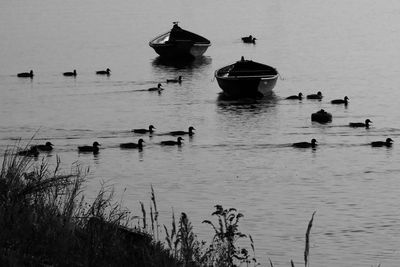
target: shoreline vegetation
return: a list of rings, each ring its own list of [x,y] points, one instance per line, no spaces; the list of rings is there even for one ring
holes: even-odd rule
[[[45,159],[34,161],[32,156],[18,156],[16,146],[4,152],[0,176],[0,266],[172,266],[192,267],[199,266],[261,266],[256,257],[254,242],[252,237],[239,232],[239,223],[243,215],[233,208],[225,209],[220,205],[216,205],[211,219],[202,221],[213,231],[213,237],[210,243],[198,240],[188,216],[184,212],[176,219],[173,211],[171,226],[159,225],[157,204],[153,187],[151,187],[151,203],[149,213],[140,201],[142,215],[135,216],[119,202],[113,200],[114,192],[112,188],[102,185],[97,195],[91,203],[87,203],[82,191],[87,171],[77,167],[68,174],[63,174],[60,170],[60,157],[52,169]],[[315,213],[314,212],[308,225],[305,239],[304,266],[309,266],[309,249],[310,233]],[[238,241],[247,239],[250,243],[250,249],[239,247]],[[274,267],[273,262],[269,258],[269,266]],[[290,266],[295,266],[292,260]],[[165,240],[161,241],[161,234]]]

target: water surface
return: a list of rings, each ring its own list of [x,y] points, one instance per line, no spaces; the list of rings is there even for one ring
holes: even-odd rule
[[[144,1],[45,1],[38,2],[19,0],[0,3],[0,58],[0,150],[4,150],[19,139],[28,140],[34,135],[36,144],[50,140],[56,147],[47,157],[52,163],[59,154],[66,171],[76,162],[91,169],[86,193],[94,194],[103,180],[116,186],[117,192],[124,192],[125,205],[140,215],[139,200],[149,204],[150,185],[154,186],[163,223],[169,223],[172,206],[176,212],[187,212],[200,238],[208,240],[212,230],[200,221],[209,218],[215,204],[236,208],[245,215],[240,230],[253,236],[259,259],[264,263],[270,257],[276,266],[288,266],[291,258],[299,266],[303,260],[304,236],[312,212],[317,211],[311,237],[311,266],[399,266],[400,229],[399,216],[399,156],[400,114],[397,109],[400,79],[400,25],[399,21],[400,3],[391,0],[305,1],[209,1],[158,0]],[[219,95],[220,90],[212,75],[216,69],[240,59],[241,56],[276,67],[281,75],[272,97],[255,101],[227,101]],[[179,20],[182,27],[207,37],[213,44],[203,57],[189,64],[171,64],[160,59],[147,44],[151,38],[170,29],[172,22]],[[161,148],[158,142],[174,138],[160,134],[174,130],[185,130],[192,125],[197,129],[193,138],[186,138],[182,147]],[[333,114],[333,123],[326,125],[311,123],[310,114],[322,108]],[[287,101],[284,97],[301,92],[305,95],[322,91],[323,101]],[[77,153],[77,145],[90,144],[94,141],[101,143],[103,148],[97,156]],[[145,139],[146,147],[142,152],[119,149],[119,143],[137,140],[141,137]],[[164,84],[165,90],[160,94],[143,90],[182,74],[183,84]],[[294,149],[290,146],[293,142],[308,141],[315,137],[320,145],[316,150]],[[154,137],[133,135],[130,129],[147,127],[150,123],[157,128]],[[392,148],[371,148],[367,143],[391,137],[396,142]],[[368,118],[374,122],[370,130],[348,128],[347,123],[363,121]],[[330,100],[346,96],[351,100],[347,107],[330,105]],[[16,73],[32,69],[36,75],[32,80],[16,78]],[[251,34],[258,39],[256,45],[243,44],[239,38]],[[110,77],[96,76],[94,71],[107,68],[113,70]],[[62,72],[74,70],[78,72],[77,78],[63,77]]]

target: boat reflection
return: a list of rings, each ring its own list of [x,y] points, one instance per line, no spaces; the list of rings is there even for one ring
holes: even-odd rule
[[[228,96],[223,93],[220,93],[217,99],[217,105],[220,111],[226,112],[243,113],[261,113],[268,112],[276,106],[278,99],[273,92],[271,94],[260,98],[233,98]]]
[[[207,66],[211,64],[212,60],[211,58],[206,56],[202,56],[195,58],[189,58],[173,59],[161,57],[160,56],[155,58],[152,62],[152,66],[158,69],[167,70],[172,69],[170,68],[179,69],[194,69],[201,68]]]

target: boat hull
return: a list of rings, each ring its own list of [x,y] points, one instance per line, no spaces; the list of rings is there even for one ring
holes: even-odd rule
[[[206,51],[210,45],[204,44],[194,44],[191,42],[177,42],[174,44],[150,44],[150,46],[154,49],[156,53],[163,57],[173,58],[186,57],[193,57],[193,58],[202,56]]]
[[[217,76],[217,81],[219,86],[223,91],[225,95],[232,97],[256,97],[270,95],[277,82],[278,75],[273,77],[263,78],[255,78],[251,77],[247,78],[218,78]]]

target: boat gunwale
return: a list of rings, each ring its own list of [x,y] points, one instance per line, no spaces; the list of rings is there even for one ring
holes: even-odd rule
[[[194,43],[193,44],[193,45],[202,46],[211,46],[211,41],[206,38],[192,32],[185,30],[183,31],[185,31],[198,36],[207,40],[208,41],[197,41],[193,42],[193,41],[189,39],[188,40],[184,39],[180,40],[174,40],[174,41],[170,43],[162,42],[156,42],[156,40],[162,38],[160,37],[168,36],[170,35],[172,30],[170,30],[166,32],[159,35],[155,37],[149,41],[149,46],[153,47],[154,46],[164,46],[175,45],[176,42],[186,42],[190,41]]]
[[[171,31],[171,30],[167,32],[166,32],[155,37],[149,41],[149,45],[151,46],[155,44],[155,45],[162,44],[166,44],[164,43],[155,43],[155,39],[156,40],[166,35],[169,35]]]
[[[230,80],[239,79],[249,78],[270,80],[279,78],[279,73],[275,68],[268,65],[262,64],[272,69],[276,72],[276,74],[260,75],[240,75],[228,76],[232,67],[237,63],[234,63],[220,68],[216,70],[214,76],[218,79]],[[242,71],[245,72],[257,72],[253,70],[251,71]],[[259,72],[263,71],[265,70],[259,70],[261,71]],[[225,69],[227,70],[225,72],[224,68]]]
[[[155,43],[149,42],[149,46],[151,47],[164,46],[174,46],[177,44],[173,42],[171,43]],[[211,44],[203,43],[193,43],[193,46],[204,46],[208,47],[212,45]],[[180,42],[184,41],[188,41],[186,40],[177,40],[177,42],[182,41]]]
[[[230,80],[250,79],[257,79],[270,80],[277,79],[279,76],[279,74],[275,74],[277,75],[269,75],[247,76],[226,76],[226,77],[215,75],[215,76],[217,79]]]

